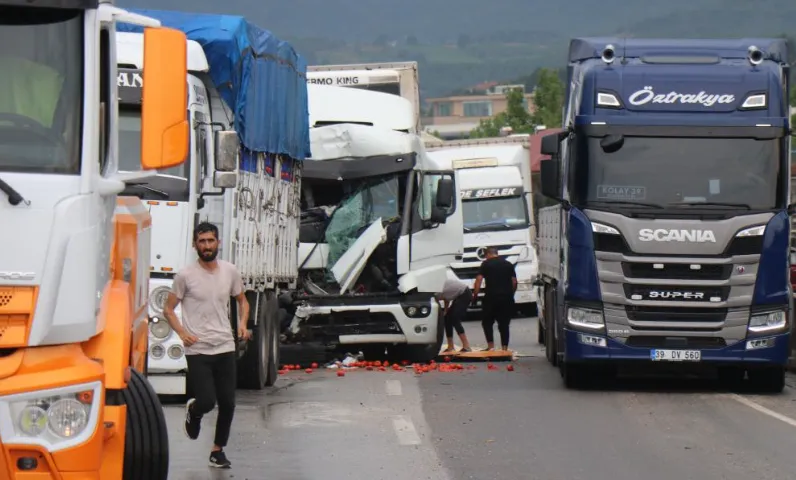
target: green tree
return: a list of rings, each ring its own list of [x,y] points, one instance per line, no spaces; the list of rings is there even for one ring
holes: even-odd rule
[[[536,125],[543,125],[549,128],[558,127],[562,124],[562,110],[564,98],[564,86],[560,79],[557,71],[553,69],[542,69],[539,73],[538,81],[533,96],[535,109],[532,115],[532,122]]]
[[[511,128],[512,133],[531,133],[534,129],[534,124],[525,102],[525,96],[522,89],[513,89],[506,92],[507,106],[506,110],[486,119],[480,121],[479,126],[472,130],[470,134],[470,138],[486,138],[499,136],[502,128],[507,127]]]

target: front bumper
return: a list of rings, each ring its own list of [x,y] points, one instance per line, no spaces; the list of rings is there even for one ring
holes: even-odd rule
[[[54,479],[66,480],[99,479],[104,460],[120,461],[124,446],[111,452],[109,446],[116,435],[124,436],[124,431],[110,425],[105,432],[98,431],[105,421],[112,418],[114,411],[125,407],[105,405],[102,366],[85,355],[79,344],[21,349],[11,355],[0,359],[0,370],[7,372],[0,381],[0,479]],[[79,398],[87,410],[86,428],[71,439],[63,439],[52,433],[48,425],[37,436],[24,435],[20,429],[29,422],[22,421],[21,405],[42,406],[48,404],[47,411],[58,410],[56,398],[64,399],[68,402],[76,402],[71,398]]]
[[[781,333],[775,335],[761,336],[743,340],[721,348],[685,349],[701,351],[701,358],[700,362],[677,362],[684,364],[696,363],[723,366],[786,366],[790,353],[790,333]],[[564,329],[566,347],[565,362],[581,363],[616,363],[627,362],[631,363],[670,364],[675,362],[651,361],[651,347],[631,347],[600,334]],[[747,350],[747,342],[753,340],[764,340],[771,339],[773,346]],[[669,348],[675,350],[685,350],[680,348]],[[604,346],[596,345],[604,342]]]
[[[389,303],[382,301],[368,302],[366,298],[352,297],[352,303],[347,304],[339,298],[321,299],[313,299],[312,302],[298,307],[290,328],[294,338],[299,341],[319,341],[326,344],[350,345],[377,344],[400,344],[421,345],[434,344],[437,340],[438,317],[440,313],[440,306],[429,298],[422,302],[411,302],[415,307],[428,307],[428,315],[411,317],[405,310],[407,303]]]

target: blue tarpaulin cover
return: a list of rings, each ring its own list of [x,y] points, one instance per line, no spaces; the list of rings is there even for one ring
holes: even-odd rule
[[[234,113],[235,127],[245,148],[257,152],[287,155],[296,160],[302,160],[310,156],[309,122],[305,59],[296,52],[292,45],[279,39],[270,32],[250,23],[241,16],[203,14],[145,9],[127,9],[132,12],[158,19],[163,26],[177,29],[184,32],[188,39],[198,42],[203,48],[210,67],[210,75],[221,96]],[[116,31],[139,33],[143,32],[143,27],[119,23]]]

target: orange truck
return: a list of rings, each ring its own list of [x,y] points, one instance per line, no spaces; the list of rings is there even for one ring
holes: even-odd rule
[[[130,13],[101,0],[0,0],[0,277],[0,479],[93,479],[156,480],[168,478],[168,437],[162,407],[143,374],[147,359],[150,214],[138,198],[119,197],[126,183],[147,177],[159,169],[179,165],[186,159],[188,142],[185,34],[162,27],[157,20]],[[140,171],[119,173],[117,166],[118,116],[115,23],[135,23],[145,27],[145,79]]]

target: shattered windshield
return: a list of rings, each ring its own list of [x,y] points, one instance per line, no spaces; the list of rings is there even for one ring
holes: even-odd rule
[[[353,194],[344,200],[339,207],[335,210],[325,233],[325,240],[328,245],[329,254],[327,263],[329,270],[354,243],[363,232],[368,227],[378,218],[386,220],[399,216],[399,183],[397,175],[377,180],[366,184],[361,187]]]

